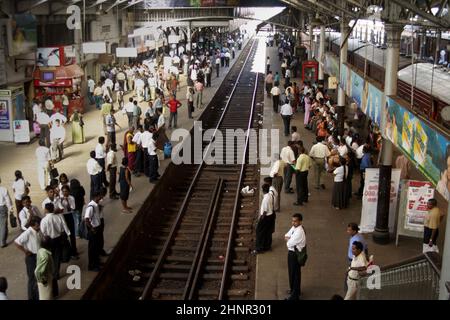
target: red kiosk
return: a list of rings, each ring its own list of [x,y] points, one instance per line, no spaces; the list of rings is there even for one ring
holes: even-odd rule
[[[318,74],[319,64],[317,61],[313,60],[309,60],[302,63],[302,80],[303,82],[307,81],[311,83],[312,84],[317,82],[318,80]]]
[[[84,111],[84,99],[81,95],[82,78],[84,77],[84,71],[76,64],[65,65],[68,63],[74,63],[73,59],[66,59],[64,56],[64,47],[57,47],[55,48],[39,48],[37,55],[37,66],[33,74],[35,93],[35,97],[42,100],[47,97],[51,97],[56,110],[63,111],[62,102],[62,95],[66,92],[68,93],[69,103],[68,116],[70,116],[76,108],[83,113]]]

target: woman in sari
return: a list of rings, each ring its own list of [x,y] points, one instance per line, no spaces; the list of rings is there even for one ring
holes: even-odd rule
[[[72,121],[72,139],[74,144],[81,144],[85,142],[84,128],[84,124],[82,116],[76,109],[70,118],[71,123]]]

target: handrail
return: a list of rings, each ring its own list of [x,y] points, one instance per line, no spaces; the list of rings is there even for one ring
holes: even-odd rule
[[[147,282],[143,292],[139,300],[145,300],[148,296],[150,291],[153,289],[154,283],[162,265],[162,263],[168,251],[173,235],[177,229],[180,223],[185,211],[190,197],[193,191],[195,185],[200,175],[201,170],[205,164],[203,160],[197,170],[194,176],[183,201],[180,209],[177,215],[177,217],[170,231],[169,236],[164,245],[153,270],[148,281]],[[224,116],[227,111],[234,93],[238,84],[243,71],[252,51],[255,41],[253,41],[250,48],[249,52],[243,64],[242,65],[241,70],[233,87],[232,91],[229,96],[228,100],[225,106],[221,117],[218,123],[212,136],[205,152],[206,153],[209,149],[211,147],[211,143],[215,136],[224,118]]]
[[[185,300],[189,297],[191,299],[196,286],[199,272],[204,259],[204,257],[206,250],[207,244],[210,238],[212,227],[212,223],[217,212],[217,208],[220,196],[223,186],[223,178],[218,178],[214,189],[213,190],[213,195],[210,202],[207,216],[205,221],[203,224],[202,232],[196,250],[193,263],[189,272],[188,278],[184,290],[182,299]]]
[[[194,298],[195,290],[197,286],[201,269],[204,262],[209,242],[210,242],[212,234],[212,229],[213,225],[218,213],[218,208],[220,196],[220,193],[223,187],[224,182],[222,178],[218,178],[217,193],[215,193],[215,198],[213,203],[208,216],[208,221],[205,222],[204,227],[202,239],[198,246],[195,258],[196,265],[192,267],[189,275],[188,282],[183,295],[183,300],[191,300]]]
[[[228,240],[227,249],[224,262],[224,269],[223,269],[221,285],[218,299],[223,300],[225,289],[225,284],[228,276],[229,268],[229,264],[231,260],[231,255],[232,245],[235,228],[237,217],[239,197],[242,183],[245,166],[245,161],[248,150],[250,131],[252,124],[253,120],[253,116],[256,103],[256,97],[258,86],[258,81],[259,73],[257,73],[255,77],[255,86],[252,99],[252,107],[247,130],[245,146],[243,154],[243,159],[240,171],[238,182],[238,186],[236,190],[233,213],[232,218]]]

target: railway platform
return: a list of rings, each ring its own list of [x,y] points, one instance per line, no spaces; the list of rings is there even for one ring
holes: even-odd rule
[[[272,250],[262,254],[257,255],[255,299],[260,300],[278,300],[286,298],[289,287],[287,264],[287,250],[283,235],[291,228],[291,216],[295,213],[301,213],[304,219],[303,224],[306,235],[308,251],[308,262],[302,270],[302,277],[301,281],[302,293],[301,299],[326,300],[331,298],[334,294],[345,295],[344,288],[345,273],[348,267],[347,263],[348,236],[346,232],[347,224],[351,222],[360,223],[362,202],[353,196],[347,209],[337,211],[331,204],[333,181],[332,174],[323,174],[325,189],[313,189],[314,171],[310,170],[308,177],[310,197],[308,202],[301,206],[293,206],[296,199],[296,194],[287,194],[281,191],[281,210],[277,215],[275,231],[273,238]],[[366,234],[365,237],[368,242],[369,252],[374,255],[374,262],[381,266],[404,260],[421,253],[422,249],[421,239],[402,237],[398,247],[395,246],[395,241],[387,245],[379,245],[373,242],[371,235]],[[280,148],[286,146],[289,138],[283,135],[283,122],[280,114],[273,114],[272,101],[266,94],[264,104],[263,128],[280,130],[279,139]],[[296,126],[306,149],[308,153],[315,139],[314,133],[305,129],[303,123],[303,113],[299,112],[294,115],[291,126]],[[273,73],[277,71],[281,74],[276,48],[267,47],[267,55],[272,60],[271,69]],[[359,187],[359,178],[355,176],[353,180],[353,191]],[[412,174],[413,178],[419,178],[418,170],[413,170]],[[301,79],[296,78],[290,81],[299,83]],[[261,174],[261,185],[266,175]],[[295,178],[291,186],[295,191]],[[268,145],[274,145],[271,140]],[[262,173],[265,167],[261,166]]]
[[[75,178],[79,180],[87,193],[86,202],[88,202],[90,181],[86,169],[86,163],[89,158],[89,152],[95,149],[98,137],[103,135],[102,127],[98,125],[100,121],[100,111],[96,110],[94,106],[90,106],[84,115],[86,143],[73,145],[71,137],[71,124],[66,125],[66,139],[64,151],[64,159],[56,164],[59,173],[67,173],[69,180]],[[2,180],[2,186],[6,186],[12,199],[14,195],[11,188],[15,170],[21,170],[24,176],[31,184],[30,196],[34,204],[39,208],[42,214],[41,203],[46,197],[45,192],[40,189],[36,173],[35,151],[38,145],[37,140],[25,145],[1,143],[2,151],[0,155],[0,176]],[[110,253],[149,194],[157,184],[150,184],[146,176],[136,177],[132,176],[133,190],[130,194],[128,205],[133,208],[133,213],[129,214],[122,213],[120,200],[111,200],[106,196],[104,200],[105,228],[104,236],[105,240],[105,250]],[[62,264],[59,284],[60,292],[59,299],[75,300],[80,299],[97,274],[96,272],[87,271],[88,255],[88,241],[77,239],[77,246],[81,259]],[[15,300],[27,300],[27,280],[24,256],[14,245],[14,240],[19,234],[19,228],[9,229],[8,241],[8,247],[0,249],[0,260],[2,264],[0,275],[6,277],[9,283],[8,294],[9,298]],[[221,68],[220,75],[217,79],[214,71],[212,78],[212,86],[203,91],[203,102],[204,108],[200,110],[196,109],[193,115],[195,120],[188,119],[186,96],[186,79],[185,75],[180,75],[180,88],[176,96],[183,106],[178,111],[178,128],[183,128],[189,130],[208,104],[242,51],[237,51],[236,58],[231,60],[229,68]],[[66,271],[70,265],[78,266],[81,271],[81,288],[69,290],[66,285],[69,275]],[[127,128],[127,117],[119,112],[115,116],[121,128]],[[166,159],[160,162],[159,172],[162,176],[171,159]],[[121,145],[124,138],[125,129],[117,129],[117,143]],[[143,101],[140,105],[144,113],[148,105]],[[118,149],[118,159],[119,163],[123,155],[122,151]],[[127,94],[124,98],[126,102],[132,94]],[[166,130],[166,132],[170,139],[170,130]],[[243,49],[248,40],[246,38]]]

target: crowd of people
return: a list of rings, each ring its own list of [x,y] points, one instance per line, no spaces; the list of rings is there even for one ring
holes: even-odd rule
[[[177,127],[178,110],[183,106],[179,99],[181,90],[180,73],[185,72],[187,85],[186,92],[188,118],[193,119],[195,110],[203,109],[203,91],[211,85],[212,74],[215,67],[218,78],[222,69],[226,70],[242,46],[243,38],[229,39],[223,46],[202,50],[198,48],[189,59],[172,55],[172,65],[168,70],[147,61],[130,65],[115,65],[103,68],[98,83],[91,76],[87,76],[87,91],[89,103],[95,106],[99,113],[98,126],[103,129],[102,135],[98,137],[95,149],[90,151],[86,166],[90,181],[89,193],[76,178],[69,179],[67,174],[58,172],[57,163],[64,158],[64,144],[67,145],[66,124],[71,123],[73,145],[85,143],[85,124],[82,114],[76,109],[70,116],[64,108],[63,113],[55,108],[51,99],[33,100],[34,127],[39,140],[35,153],[39,186],[45,193],[46,197],[41,206],[35,206],[30,195],[30,184],[18,169],[15,173],[13,188],[16,214],[7,189],[0,186],[0,244],[1,248],[7,247],[8,221],[16,221],[21,233],[13,242],[25,254],[25,263],[28,280],[28,299],[41,300],[53,299],[59,295],[58,281],[62,263],[80,259],[76,243],[88,239],[88,271],[99,271],[101,267],[100,256],[105,256],[103,231],[105,226],[103,198],[108,195],[111,200],[121,200],[122,213],[131,213],[133,209],[127,204],[133,187],[132,177],[147,177],[150,183],[156,183],[160,176],[158,170],[163,148],[168,141],[165,130]],[[118,113],[126,118],[128,124],[122,141],[116,140],[117,129],[122,129],[117,120]]]

